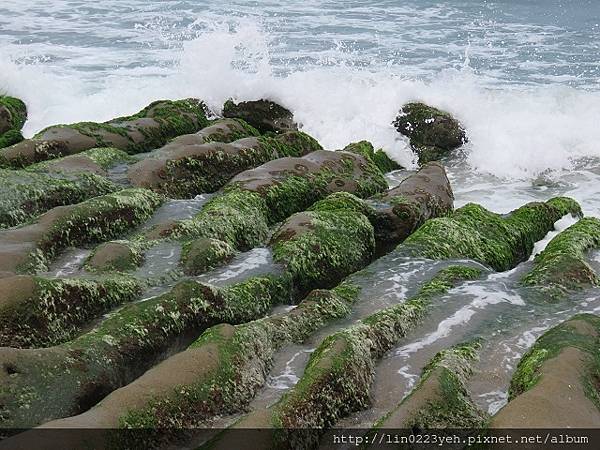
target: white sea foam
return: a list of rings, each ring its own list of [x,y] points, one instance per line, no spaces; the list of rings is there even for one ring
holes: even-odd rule
[[[198,97],[204,99],[216,112],[229,96],[239,100],[269,97],[291,108],[305,131],[313,135],[327,148],[341,148],[351,141],[367,139],[384,148],[401,163],[409,166],[413,158],[405,140],[390,126],[400,105],[407,101],[418,99],[453,112],[467,127],[470,142],[466,148],[469,164],[475,169],[513,178],[528,178],[547,170],[569,168],[575,158],[600,156],[600,92],[574,88],[562,85],[508,86],[490,89],[489,74],[481,75],[469,67],[467,54],[461,67],[442,70],[428,80],[407,76],[408,68],[397,64],[358,67],[326,57],[320,64],[291,69],[284,75],[275,70],[272,59],[273,38],[258,22],[240,18],[234,26],[226,23],[212,23],[209,30],[205,23],[195,39],[185,41],[182,46],[168,49],[171,64],[104,70],[106,76],[98,78],[41,61],[14,62],[17,46],[4,46],[0,60],[0,89],[24,99],[29,105],[30,117],[24,132],[29,136],[44,127],[55,123],[85,120],[107,120],[115,116],[134,112],[156,98]],[[98,64],[110,63],[110,53],[100,53],[93,58],[107,58]],[[342,55],[345,49],[337,49],[337,54]],[[155,49],[158,54],[165,49]]]

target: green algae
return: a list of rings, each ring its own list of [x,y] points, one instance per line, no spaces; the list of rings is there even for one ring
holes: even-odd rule
[[[12,97],[0,95],[0,149],[17,143],[23,140],[23,137],[21,131],[27,119],[27,109],[25,103],[19,99]]]
[[[104,195],[117,190],[116,186],[108,180],[94,174],[82,174],[67,178],[54,177],[47,174],[20,170],[0,169],[0,176],[2,180],[0,187],[0,229],[21,224],[38,215],[54,207],[80,202],[95,196]]]
[[[230,259],[234,256],[235,250],[228,243],[216,239],[206,238],[201,238],[196,240],[184,243],[182,250],[181,262],[184,272],[188,275],[198,275],[205,272]]]
[[[600,410],[600,399],[596,383],[600,376],[600,357],[598,352],[600,329],[600,317],[590,314],[578,314],[548,331],[541,336],[530,350],[522,357],[512,378],[509,389],[509,401],[534,387],[540,379],[540,371],[545,362],[555,357],[566,348],[570,347],[578,349],[588,356],[587,373],[581,375],[586,394],[596,405]],[[580,321],[585,322],[595,331],[596,336],[580,331],[575,323]]]
[[[347,193],[338,193],[316,203],[311,210],[292,216],[274,236],[272,243],[274,261],[283,264],[291,275],[296,287],[302,292],[317,284],[323,287],[331,287],[340,281],[340,274],[351,273],[365,266],[372,258],[375,248],[374,229],[366,216],[353,208],[359,199]],[[352,205],[350,209],[346,208],[348,204]],[[299,221],[299,225],[294,224]]]
[[[24,301],[8,302],[0,311],[0,345],[18,348],[28,347],[46,347],[66,342],[75,337],[83,325],[115,306],[133,301],[141,294],[141,284],[134,279],[115,275],[101,279],[94,280],[82,279],[50,279],[38,277],[32,278],[35,288]]]
[[[600,220],[595,218],[583,218],[573,225],[553,238],[544,250],[534,258],[534,268],[522,278],[522,283],[527,286],[535,286],[550,294],[552,298],[561,298],[570,290],[574,290],[599,284],[598,277],[594,270],[586,261],[586,251],[596,248],[600,245]]]
[[[429,282],[424,285],[416,296],[404,303],[378,312],[366,318],[357,324],[327,337],[312,355],[302,377],[294,389],[285,395],[275,408],[273,415],[273,423],[280,428],[292,428],[303,427],[320,428],[329,427],[351,412],[366,408],[369,403],[369,390],[372,383],[375,360],[380,357],[421,320],[433,298],[446,292],[461,281],[480,277],[480,270],[462,266],[452,266],[442,270]]]
[[[0,152],[0,161],[3,166],[22,167],[38,162],[77,153],[96,147],[114,147],[132,154],[139,153],[160,147],[176,136],[193,133],[208,125],[204,104],[198,100],[189,99],[175,101],[165,100],[154,102],[135,115],[117,118],[105,123],[83,122],[66,125],[55,125],[41,131],[30,140],[26,140]]]
[[[9,349],[0,351],[3,364],[13,364],[20,376],[7,379],[0,388],[0,399],[3,405],[3,426],[24,429],[57,418],[79,414],[97,403],[102,397],[136,378],[179,346],[198,336],[203,330],[220,323],[244,323],[261,317],[275,304],[288,301],[290,288],[288,277],[254,277],[226,288],[217,288],[190,280],[182,281],[166,294],[139,302],[128,304],[112,313],[92,330],[56,347],[31,351]],[[23,395],[28,395],[27,407],[21,406]]]
[[[490,417],[478,407],[471,399],[466,386],[467,381],[473,372],[473,363],[478,360],[478,352],[481,348],[481,342],[475,341],[454,346],[438,353],[428,364],[424,369],[419,383],[407,398],[400,404],[398,408],[407,403],[414,394],[425,387],[429,379],[435,378],[434,383],[438,385],[433,398],[420,408],[411,412],[410,416],[402,426],[416,430],[441,429],[448,428],[465,429],[482,428]]]
[[[387,173],[404,168],[402,167],[388,156],[383,149],[375,150],[372,144],[367,141],[359,141],[348,145],[342,150],[362,155],[376,165],[382,173]]]
[[[573,200],[566,198],[556,198],[544,203],[535,202],[527,204],[506,216],[493,213],[476,204],[468,204],[457,210],[450,216],[429,220],[409,237],[396,249],[403,255],[414,257],[422,257],[434,259],[452,259],[469,258],[500,271],[508,270],[529,257],[535,242],[539,241],[550,231],[554,229],[554,223],[566,214],[581,215],[580,206]]]
[[[147,220],[154,211],[162,203],[163,198],[154,192],[143,189],[126,189],[118,192],[94,198],[78,204],[70,206],[66,213],[51,223],[37,242],[37,250],[31,254],[27,262],[19,269],[23,272],[28,273],[47,270],[47,265],[59,252],[68,247],[108,240]]]

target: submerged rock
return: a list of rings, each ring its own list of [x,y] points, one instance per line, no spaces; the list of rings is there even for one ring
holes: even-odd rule
[[[205,272],[214,267],[228,261],[234,257],[236,251],[227,243],[220,240],[208,238],[199,238],[199,239],[186,243],[183,248],[181,260],[184,273],[188,275],[198,275]]]
[[[595,271],[587,262],[585,252],[600,247],[600,219],[590,217],[582,219],[553,238],[544,250],[534,258],[534,268],[521,280],[524,285],[538,287],[555,299],[564,296],[568,291],[598,285],[600,281]]]
[[[443,157],[449,155],[451,151],[463,145],[467,140],[465,131],[460,123],[448,113],[425,104],[416,102],[404,105],[393,123],[398,132],[408,137],[412,148],[416,152],[420,164],[424,164],[430,161],[438,160]]]
[[[173,101],[166,100],[154,102],[135,115],[117,118],[105,123],[82,122],[76,124],[51,126],[31,138],[0,151],[0,166],[20,167],[55,158],[74,154],[97,147],[113,147],[132,153],[138,153],[160,147],[173,137],[194,132],[208,125],[203,103],[194,99]]]
[[[223,107],[223,116],[227,118],[238,118],[243,120],[257,129],[262,133],[271,132],[280,133],[298,129],[298,125],[294,122],[294,118],[292,112],[277,103],[268,100],[262,99],[260,100],[241,102],[237,104],[230,100],[225,103]]]
[[[101,244],[95,249],[86,261],[86,269],[102,272],[114,271],[123,272],[134,269],[142,263],[143,259],[143,253],[141,249],[141,245],[136,246],[131,245],[129,241],[114,241]]]
[[[0,149],[17,143],[23,140],[21,130],[27,119],[27,109],[25,104],[19,99],[12,97],[4,96],[0,95]]]
[[[600,347],[600,317],[589,314],[579,314],[551,329],[540,337],[529,351],[521,359],[511,381],[509,393],[509,403],[494,416],[490,424],[490,428],[518,428],[522,429],[535,428],[557,429],[578,428],[600,428],[600,408],[598,390],[598,382],[600,375],[600,362],[597,351]]]

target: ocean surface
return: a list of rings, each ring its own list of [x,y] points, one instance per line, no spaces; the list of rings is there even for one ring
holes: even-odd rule
[[[414,154],[390,124],[402,104],[411,100],[421,100],[451,112],[466,126],[470,142],[447,164],[458,206],[474,201],[503,214],[531,200],[544,200],[557,195],[571,195],[582,203],[585,213],[600,216],[600,0],[402,1],[325,1],[101,0],[0,0],[0,90],[26,100],[31,114],[24,133],[30,135],[50,124],[88,120],[100,121],[135,112],[157,98],[201,97],[217,114],[224,101],[269,97],[292,109],[303,130],[316,137],[327,149],[338,149],[353,141],[368,139],[407,167],[414,167]],[[471,283],[447,296],[432,320],[383,361],[379,368],[374,410],[350,419],[350,423],[367,423],[389,406],[391,385],[401,397],[414,382],[422,366],[437,350],[467,337],[488,333],[489,345],[473,388],[481,404],[493,412],[505,402],[507,384],[518,358],[544,330],[578,311],[600,312],[600,289],[580,293],[577,301],[556,305],[543,305],[528,298],[518,287],[519,276],[531,266],[526,262],[511,272],[490,275],[485,281]],[[376,263],[379,270],[363,283],[370,296],[362,315],[375,309],[373,298],[393,304],[406,298],[421,273],[417,263],[401,261],[391,255]],[[280,376],[274,373],[273,380],[296,380],[315,342],[283,356]],[[390,176],[390,182],[398,182],[403,174]],[[600,266],[600,256],[594,255],[595,266]]]

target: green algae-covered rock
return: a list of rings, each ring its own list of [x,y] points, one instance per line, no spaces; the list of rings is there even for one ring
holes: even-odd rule
[[[579,314],[551,329],[541,336],[530,350],[522,357],[512,378],[509,391],[509,403],[495,415],[490,424],[490,428],[554,428],[559,429],[575,427],[597,428],[600,424],[600,396],[598,392],[598,380],[600,376],[600,360],[598,350],[600,346],[600,317],[589,314]]]
[[[56,125],[43,130],[31,139],[25,140],[0,151],[0,166],[21,167],[45,160],[78,153],[95,147],[113,147],[132,153],[138,153],[160,147],[173,137],[194,132],[208,125],[203,103],[194,99],[172,101],[166,100],[154,102],[135,115],[117,118],[104,123],[85,122],[67,125]]]
[[[17,143],[23,140],[21,130],[27,119],[27,109],[25,104],[19,99],[12,97],[0,95],[0,149]]]
[[[597,285],[599,281],[597,274],[586,260],[585,252],[598,247],[600,243],[600,219],[590,217],[582,219],[552,239],[545,249],[535,257],[533,270],[524,276],[522,281],[524,285],[537,287],[557,298],[565,295],[567,291]]]
[[[415,297],[399,305],[379,311],[350,327],[327,337],[312,355],[302,377],[296,386],[284,396],[274,408],[273,415],[273,424],[283,429],[282,434],[288,437],[285,429],[304,428],[325,428],[333,425],[341,418],[352,412],[366,408],[369,403],[369,390],[373,381],[374,365],[377,359],[389,350],[421,320],[433,299],[447,291],[461,281],[476,278],[480,275],[480,270],[462,266],[452,266],[439,272],[430,282],[426,283]],[[307,436],[311,439],[318,437],[313,434]]]
[[[385,189],[387,185],[380,171],[371,163],[362,156],[344,152],[315,151],[301,158],[288,157],[269,162],[255,169],[244,172],[235,177],[224,189],[222,194],[208,201],[194,218],[179,223],[172,233],[173,237],[189,238],[202,237],[217,239],[227,243],[237,250],[245,251],[267,242],[269,234],[269,227],[296,212],[304,210],[316,201],[325,197],[330,193],[346,191],[355,193],[359,196],[367,197]]]
[[[112,271],[123,272],[135,269],[143,262],[143,243],[136,243],[139,245],[131,245],[131,241],[111,241],[99,245],[86,260],[86,268],[91,271],[106,272]]]
[[[271,241],[274,261],[283,265],[291,275],[297,289],[304,292],[318,284],[324,287],[331,287],[340,281],[344,275],[360,269],[370,262],[375,250],[374,230],[367,216],[361,211],[362,203],[359,199],[351,194],[343,192],[334,194],[316,203],[307,211],[292,215],[276,232]]]
[[[438,353],[424,368],[419,382],[409,395],[392,410],[376,423],[376,428],[385,428],[422,430],[445,429],[464,429],[483,428],[488,419],[488,415],[477,406],[470,397],[466,384],[473,371],[473,365],[477,360],[481,344],[479,340],[454,346]]]
[[[0,229],[21,224],[32,218],[57,206],[67,205],[80,202],[92,197],[107,194],[118,189],[115,185],[105,178],[92,173],[84,173],[66,177],[53,175],[35,171],[0,169],[0,177],[2,181],[0,185]]]
[[[446,216],[452,213],[454,206],[454,197],[451,186],[443,166],[435,161],[424,165],[420,170],[406,178],[396,187],[369,199],[369,203],[374,209],[371,220],[375,228],[376,238],[382,251],[387,251],[389,247],[402,241],[410,235],[428,220],[432,218]]]
[[[273,137],[256,137],[251,134],[229,143],[210,141],[201,144],[193,142],[215,136],[198,134],[193,137],[183,136],[170,143],[155,154],[133,165],[129,170],[128,177],[133,185],[148,188],[175,198],[189,198],[201,193],[216,191],[239,173],[274,159],[290,156],[298,157],[322,148],[313,138],[301,132],[296,131]],[[240,129],[240,135],[245,130],[238,122],[234,122]]]
[[[131,384],[111,394],[93,409],[78,416],[55,422],[58,426],[71,427],[94,420],[101,426],[131,428],[148,427],[163,430],[151,437],[167,441],[170,436],[164,430],[175,427],[193,427],[201,425],[213,416],[239,410],[247,404],[267,378],[274,354],[284,345],[294,342],[301,342],[314,331],[349,313],[350,307],[357,295],[357,289],[348,285],[329,291],[314,291],[295,309],[284,314],[272,316],[236,326],[221,324],[209,329],[185,351],[168,359]],[[181,367],[186,367],[187,371],[180,371]]]
[[[230,100],[225,103],[223,107],[223,116],[227,118],[238,118],[243,120],[257,129],[262,133],[271,132],[279,133],[299,129],[294,120],[292,112],[280,105],[272,101],[262,99],[260,100],[241,102],[237,104]]]
[[[458,209],[450,216],[429,220],[396,249],[401,255],[434,259],[452,259],[469,258],[500,271],[511,269],[519,263],[528,259],[535,242],[539,241],[550,231],[554,230],[554,223],[566,214],[581,215],[581,210],[576,201],[566,198],[554,198],[544,203],[538,202],[529,203],[505,216],[491,212],[477,204],[468,204]]]
[[[58,418],[78,414],[88,409],[110,392],[132,381],[167,355],[183,349],[199,336],[203,330],[223,322],[233,324],[246,322],[263,316],[271,306],[287,300],[290,290],[285,277],[258,277],[224,288],[217,288],[190,280],[182,281],[166,294],[143,301],[129,304],[114,312],[92,330],[56,347],[33,349],[0,348],[0,366],[11,368],[18,376],[12,377],[0,371],[0,399],[3,409],[0,425],[6,428],[27,428]]]
[[[30,273],[47,270],[48,263],[62,251],[70,246],[84,245],[113,238],[146,220],[162,202],[163,198],[154,192],[142,189],[128,189],[94,198],[74,205],[56,207],[44,214],[31,224],[23,227],[0,231],[0,273]]]
[[[359,141],[348,145],[342,150],[354,153],[360,154],[373,162],[384,174],[395,170],[404,169],[402,167],[388,156],[383,149],[379,149],[376,151],[371,143],[367,141]]]
[[[422,103],[408,103],[402,107],[396,119],[393,124],[399,133],[409,137],[411,146],[418,156],[420,164],[439,159],[450,154],[450,152],[464,144],[467,140],[466,134],[461,124],[448,113]]]
[[[0,279],[0,346],[21,347],[40,347],[58,344],[72,339],[79,330],[81,326],[115,306],[135,300],[141,293],[141,286],[139,282],[131,278],[115,276],[95,280],[73,279],[51,279],[27,276],[15,276]]]
[[[231,259],[235,254],[235,250],[227,243],[220,240],[208,238],[201,238],[184,244],[181,259],[184,273],[188,275],[197,275],[203,273],[212,268]]]

